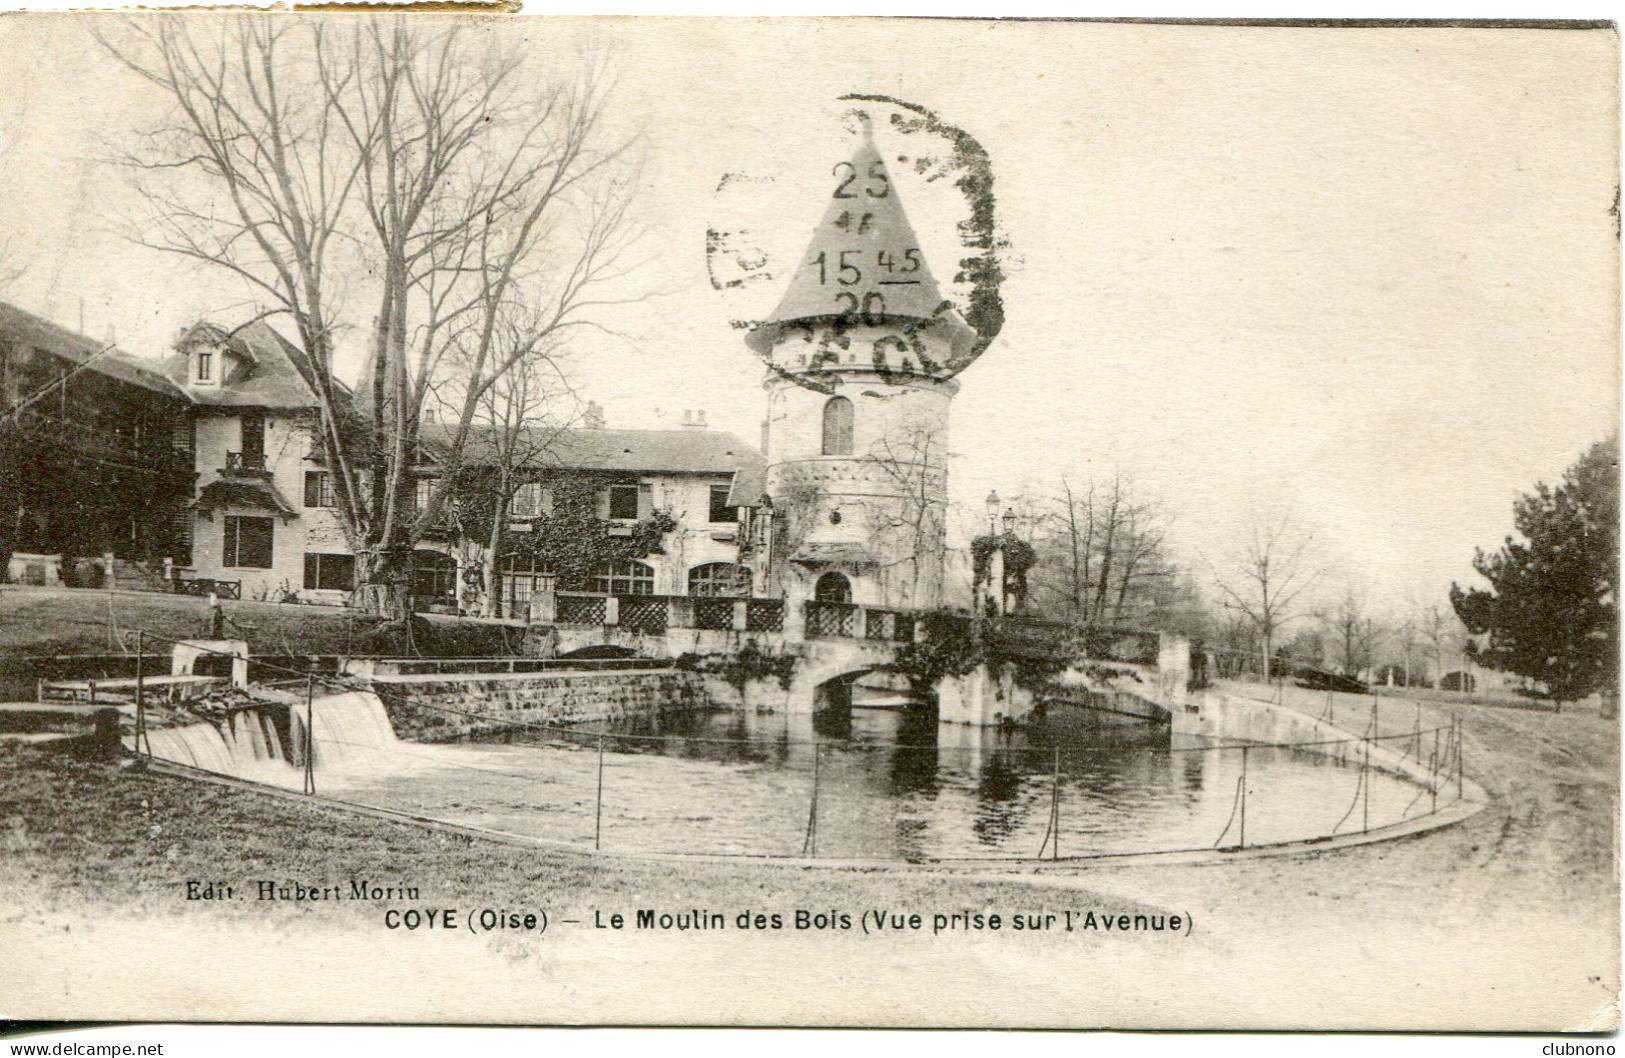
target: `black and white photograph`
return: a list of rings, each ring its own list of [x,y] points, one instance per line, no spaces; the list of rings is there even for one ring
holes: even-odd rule
[[[1610,1034],[1619,1028],[1620,53],[1612,23],[1336,23],[156,11],[0,18],[0,951],[0,1019],[49,1021]]]

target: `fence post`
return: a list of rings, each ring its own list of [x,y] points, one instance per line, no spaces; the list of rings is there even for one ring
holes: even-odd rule
[[[313,711],[314,685],[314,676],[307,673],[307,707],[305,739],[303,792],[307,795],[315,795],[314,766],[313,752],[314,746]]]
[[[1464,733],[1461,729],[1458,722],[1457,745],[1457,777],[1458,801],[1464,798]]]
[[[1362,833],[1369,833],[1369,810],[1371,783],[1370,772],[1370,762],[1371,742],[1367,741],[1365,747],[1364,762],[1362,772],[1363,789],[1362,828]]]
[[[814,742],[814,783],[810,806],[807,832],[804,841],[803,856],[817,856],[817,817],[820,782],[822,744]]]
[[[1239,847],[1246,848],[1246,818],[1247,782],[1249,752],[1247,746],[1242,747],[1242,763],[1241,786],[1239,813]]]
[[[1439,730],[1435,727],[1433,749],[1430,759],[1430,791],[1431,811],[1437,812],[1437,797],[1439,781]]]
[[[600,731],[598,741],[596,793],[595,802],[595,851],[601,850],[602,812],[602,802],[605,746],[605,733]]]
[[[150,741],[146,731],[146,723],[144,685],[144,630],[137,630],[136,686],[135,752],[139,755],[144,740],[147,745],[147,758],[151,758]]]
[[[1051,825],[1053,838],[1052,845],[1052,859],[1059,860],[1059,815],[1060,793],[1060,779],[1059,762],[1060,750],[1058,746],[1054,750]]]

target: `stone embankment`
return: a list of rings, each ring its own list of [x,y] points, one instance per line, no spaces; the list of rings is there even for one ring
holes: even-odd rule
[[[459,675],[452,674],[375,676],[371,688],[379,694],[396,734],[403,739],[427,742],[446,741],[512,730],[519,724],[566,725],[698,707],[708,702],[704,680],[696,674],[668,669],[648,671],[575,672]]]

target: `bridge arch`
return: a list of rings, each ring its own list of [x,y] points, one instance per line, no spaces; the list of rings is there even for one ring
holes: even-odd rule
[[[836,710],[849,711],[852,705],[852,688],[858,680],[874,671],[874,666],[851,670],[830,676],[811,686],[814,713]]]

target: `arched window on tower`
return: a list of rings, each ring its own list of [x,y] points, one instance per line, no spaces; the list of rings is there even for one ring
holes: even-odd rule
[[[823,418],[822,455],[848,456],[852,454],[853,446],[854,410],[851,400],[840,396],[830,398],[825,404]]]

